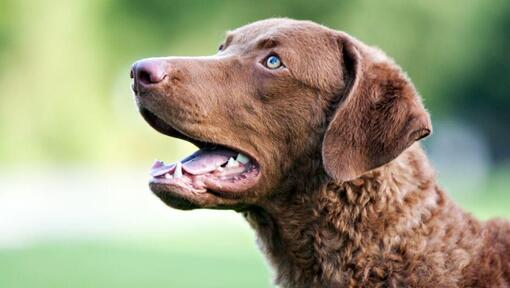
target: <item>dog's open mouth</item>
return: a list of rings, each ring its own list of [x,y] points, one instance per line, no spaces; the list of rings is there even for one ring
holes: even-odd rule
[[[233,192],[237,190],[243,190],[250,187],[251,182],[258,173],[257,167],[248,156],[225,147],[213,145],[215,146],[205,146],[184,159],[170,164],[166,164],[162,161],[156,161],[151,168],[151,182],[166,184],[170,186],[179,186],[175,188],[189,189],[192,192],[196,192],[200,193],[207,192],[207,189],[218,191]]]
[[[206,193],[229,198],[236,198],[228,193],[243,192],[254,186],[258,179],[260,170],[256,160],[240,150],[196,139],[182,133],[169,125],[148,110],[142,109],[141,114],[149,124],[158,131],[166,135],[188,141],[196,145],[200,149],[182,160],[171,163],[167,163],[158,160],[152,165],[150,173],[151,177],[150,182],[151,189],[156,193],[169,192],[187,199],[194,194]]]

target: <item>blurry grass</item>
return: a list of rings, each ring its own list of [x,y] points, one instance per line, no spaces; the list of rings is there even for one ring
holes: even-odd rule
[[[482,187],[479,187],[477,193],[473,195],[464,195],[460,193],[463,191],[455,191],[454,200],[465,210],[472,213],[477,219],[485,220],[498,217],[503,218],[510,218],[510,187],[509,183],[510,175],[510,169],[506,168],[507,169],[495,169],[486,182]],[[457,181],[462,181],[462,179],[457,179]]]
[[[237,253],[238,249],[224,249],[210,250],[207,254],[193,251],[195,244],[191,241],[186,244],[173,246],[153,245],[149,242],[132,244],[110,242],[96,243],[56,243],[44,245],[38,245],[25,249],[0,251],[0,287],[6,288],[13,287],[110,287],[222,287],[270,287],[270,277],[265,264],[254,247],[244,247],[247,252]]]

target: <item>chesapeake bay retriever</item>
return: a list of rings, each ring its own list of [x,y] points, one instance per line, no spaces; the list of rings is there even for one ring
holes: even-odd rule
[[[198,146],[199,150],[183,160],[170,164],[158,161],[152,167],[150,189],[168,205],[180,209],[210,208],[240,211],[257,232],[260,246],[276,270],[276,284],[286,287],[510,287],[510,225],[500,219],[483,223],[476,220],[453,203],[436,183],[434,172],[418,142],[432,132],[430,119],[414,86],[398,66],[380,50],[366,45],[349,35],[311,22],[286,19],[270,19],[253,23],[229,32],[216,55],[205,57],[177,57],[144,59],[134,64],[131,73],[137,104],[142,115],[151,126],[161,133],[186,140]]]

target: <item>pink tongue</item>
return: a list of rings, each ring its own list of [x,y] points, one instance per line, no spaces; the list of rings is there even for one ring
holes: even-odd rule
[[[230,150],[218,149],[213,150],[199,150],[193,155],[190,160],[184,160],[187,161],[183,163],[183,169],[187,172],[194,175],[203,174],[208,173],[214,171],[218,167],[227,162],[230,157],[236,157],[235,152]]]
[[[155,177],[163,175],[175,169],[176,164],[172,163],[173,164],[166,164],[166,165],[161,161],[155,161],[151,169],[151,176]]]

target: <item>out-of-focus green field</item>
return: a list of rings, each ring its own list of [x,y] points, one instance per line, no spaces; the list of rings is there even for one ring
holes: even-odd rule
[[[464,210],[469,212],[479,219],[486,220],[491,218],[500,217],[510,218],[510,189],[509,185],[510,169],[495,169],[485,182],[475,188],[467,189],[461,189],[459,183],[464,179],[458,179],[442,180],[439,176],[439,184],[442,186],[447,188],[446,191]],[[470,176],[466,175],[466,179]]]
[[[191,240],[181,245],[172,246],[158,245],[154,246],[149,242],[137,242],[133,243],[113,242],[74,243],[70,242],[46,244],[18,250],[0,251],[0,287],[46,287],[50,288],[63,287],[167,287],[270,287],[270,276],[263,259],[252,245],[240,245],[232,248],[214,249],[218,246]],[[212,246],[203,254],[204,246],[194,251],[198,245]]]

